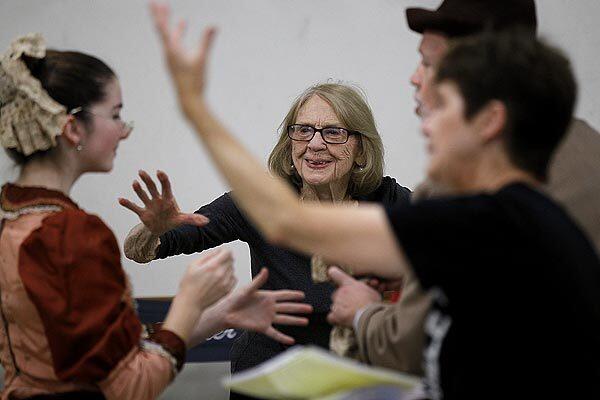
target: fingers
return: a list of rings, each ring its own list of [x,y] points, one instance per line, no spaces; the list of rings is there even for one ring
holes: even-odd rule
[[[283,302],[285,303],[275,303],[275,309],[276,313],[283,314],[307,314],[312,313],[313,309],[311,305],[303,303]]]
[[[170,11],[167,5],[160,3],[152,1],[150,4],[150,8],[151,12],[154,22],[156,28],[162,41],[166,44],[169,40],[168,23]]]
[[[186,29],[186,23],[184,20],[180,20],[176,26],[173,32],[170,37],[171,45],[175,46],[179,43],[181,43],[184,34]]]
[[[209,27],[204,30],[202,40],[200,41],[199,56],[201,61],[201,65],[205,65],[206,59],[207,59],[211,49],[213,41],[217,31],[215,27]]]
[[[142,180],[145,184],[150,194],[153,198],[157,198],[160,197],[158,190],[156,185],[150,176],[147,172],[143,170],[139,170],[139,175]]]
[[[231,251],[227,250],[222,250],[214,256],[206,263],[205,267],[210,268],[217,272],[218,275],[222,275],[220,279],[224,285],[225,289],[225,293],[223,295],[230,292],[234,288],[237,283],[237,279],[235,276],[233,265],[234,260]]]
[[[202,256],[195,260],[190,264],[190,268],[194,270],[200,270],[209,269],[214,271],[218,270],[221,266],[225,266],[226,269],[230,269],[233,275],[233,257],[230,251],[222,248],[202,254]]]
[[[267,268],[263,267],[260,271],[254,278],[248,287],[248,292],[252,292],[257,290],[265,284],[268,278],[269,273]]]
[[[328,312],[327,318],[327,322],[331,325],[338,325],[338,321],[339,322],[336,316],[333,311],[329,313]]]
[[[237,284],[238,281],[233,272],[233,268],[231,268],[231,272],[227,275],[228,283],[226,290],[222,297],[230,293]]]
[[[219,269],[224,275],[222,279],[224,280],[226,287],[226,293],[228,293],[234,288],[237,283],[237,279],[235,276],[233,265],[234,260],[231,251],[225,250],[211,259],[210,263],[215,265],[215,268]]]
[[[127,199],[123,198],[119,198],[118,201],[120,205],[130,210],[140,216],[144,209],[138,206],[134,203]]]
[[[335,326],[353,326],[350,324],[351,325],[344,324],[343,312],[342,314],[339,309],[338,311],[335,306],[332,306],[331,311],[328,313],[327,318],[328,323]]]
[[[380,281],[376,278],[369,278],[366,282],[368,285],[374,288],[378,288],[380,285]]]
[[[327,273],[330,278],[336,285],[341,286],[352,283],[356,280],[350,276],[347,274],[339,268],[335,266],[333,266],[328,269]]]
[[[295,342],[293,338],[289,336],[282,333],[276,329],[272,327],[270,327],[263,333],[274,340],[286,345],[293,345]]]
[[[217,253],[215,257],[211,261],[215,263],[220,263],[233,262],[233,255],[231,251],[227,249],[217,249],[216,253]]]
[[[199,259],[207,264],[210,263],[211,265],[224,263],[233,262],[233,256],[230,250],[224,248],[220,248],[211,252],[203,258]]]
[[[193,263],[197,265],[201,264],[205,264],[207,263],[214,258],[226,251],[224,248],[218,248],[216,249],[211,251],[205,252],[196,260]]]
[[[157,177],[161,185],[161,188],[162,196],[166,198],[172,198],[173,196],[171,185],[168,175],[164,172],[158,169],[157,173]]]
[[[277,314],[273,320],[273,324],[282,325],[300,326],[304,326],[308,325],[308,318],[304,317],[293,316],[282,314]]]
[[[140,183],[136,180],[134,180],[132,184],[132,187],[135,192],[140,199],[144,204],[147,208],[151,201],[151,200],[143,189]]]
[[[285,301],[302,300],[306,297],[305,296],[304,292],[297,290],[276,290],[270,292],[277,302],[278,301]]]
[[[188,293],[198,304],[203,310],[228,294],[237,283],[233,266],[233,258],[230,251],[222,249],[218,249],[191,263],[188,268],[180,284],[180,292]]]
[[[186,29],[186,22],[182,19],[173,30],[169,28],[170,8],[165,4],[152,1],[150,4],[150,9],[155,27],[159,34],[163,43],[165,50],[170,51],[175,50],[179,48]],[[199,56],[203,64],[208,56],[216,31],[216,27],[208,27],[205,31],[199,45]]]

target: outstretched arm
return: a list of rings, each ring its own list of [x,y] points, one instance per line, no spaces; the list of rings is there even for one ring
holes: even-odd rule
[[[136,214],[140,219],[141,223],[132,228],[125,239],[124,250],[126,257],[139,263],[147,263],[153,260],[158,256],[157,252],[161,244],[166,245],[161,240],[161,235],[171,231],[172,235],[181,238],[177,242],[179,246],[171,245],[174,240],[166,241],[169,249],[174,248],[189,255],[189,245],[194,243],[193,234],[199,233],[198,229],[191,230],[189,226],[202,227],[208,224],[209,220],[205,216],[195,213],[184,213],[180,210],[172,190],[169,178],[165,172],[157,170],[157,177],[161,185],[160,193],[154,181],[146,171],[140,169],[139,176],[148,189],[147,193],[138,180],[134,180],[132,187],[144,206],[138,205],[126,198],[119,198],[119,203]],[[178,229],[189,231],[191,235],[180,235]]]
[[[371,205],[354,208],[339,206],[301,206],[295,193],[281,180],[271,177],[266,170],[226,129],[211,112],[204,99],[205,77],[208,54],[215,32],[214,28],[207,29],[199,46],[195,51],[184,50],[181,40],[185,24],[181,23],[173,30],[169,27],[169,8],[152,2],[152,11],[156,27],[161,37],[167,64],[176,89],[181,109],[206,147],[214,162],[234,190],[236,201],[270,242],[305,252],[319,254],[333,262],[351,266],[356,274],[369,273],[385,277],[394,278],[402,275],[405,267],[404,256],[393,235],[383,208]]]

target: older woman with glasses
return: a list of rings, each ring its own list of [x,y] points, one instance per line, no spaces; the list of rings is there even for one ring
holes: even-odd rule
[[[269,166],[271,173],[284,179],[295,189],[303,201],[354,203],[368,201],[391,205],[409,202],[410,191],[396,183],[393,178],[383,176],[383,146],[370,108],[361,93],[349,85],[326,83],[307,88],[293,103],[282,124],[278,141],[269,157]],[[314,310],[308,326],[288,328],[282,331],[295,338],[296,343],[313,344],[328,348],[331,327],[326,320],[334,287],[328,283],[314,283],[311,277],[311,268],[322,262],[318,256],[310,256],[294,252],[269,244],[236,205],[230,192],[225,194],[191,214],[182,213],[172,195],[161,196],[152,178],[145,171],[140,171],[140,177],[148,189],[148,194],[137,180],[132,186],[144,205],[139,207],[127,199],[120,199],[121,204],[137,214],[143,223],[133,228],[125,242],[125,255],[131,259],[143,263],[184,253],[189,254],[202,251],[234,240],[243,240],[250,247],[252,276],[256,275],[262,266],[266,266],[271,271],[265,289],[301,289]],[[266,360],[285,350],[286,346],[274,341],[272,336],[244,332],[236,341],[232,350],[232,371],[240,371]],[[159,171],[156,176],[164,188],[170,194],[170,184],[166,173]],[[210,221],[207,225],[201,216],[209,217]]]

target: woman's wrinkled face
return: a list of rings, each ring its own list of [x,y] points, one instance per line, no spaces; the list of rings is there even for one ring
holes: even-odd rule
[[[343,144],[330,144],[325,142],[320,133],[316,132],[313,138],[309,142],[291,140],[293,164],[305,185],[318,186],[341,182],[349,177],[359,150],[359,139],[357,135],[350,135],[347,142]],[[299,109],[295,124],[309,125],[319,129],[327,127],[336,127],[347,128],[341,122],[331,106],[319,96],[314,95]]]
[[[113,168],[113,164],[119,142],[129,137],[130,129],[126,127],[121,118],[121,110],[123,106],[120,84],[118,80],[114,78],[105,85],[105,98],[101,101],[92,105],[84,110],[88,112],[90,121],[88,132],[81,143],[82,147],[81,156],[84,162],[85,170],[91,172],[108,172]]]

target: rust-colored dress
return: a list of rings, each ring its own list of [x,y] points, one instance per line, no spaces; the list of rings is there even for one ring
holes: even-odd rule
[[[154,399],[163,391],[183,364],[186,349],[183,341],[171,331],[162,330],[147,338],[133,306],[128,280],[121,265],[118,244],[112,232],[99,217],[86,213],[62,193],[37,187],[22,187],[7,183],[0,194],[0,218],[2,222],[0,234],[0,360],[5,370],[5,381],[1,399],[17,399],[52,393],[91,392],[109,399]]]

